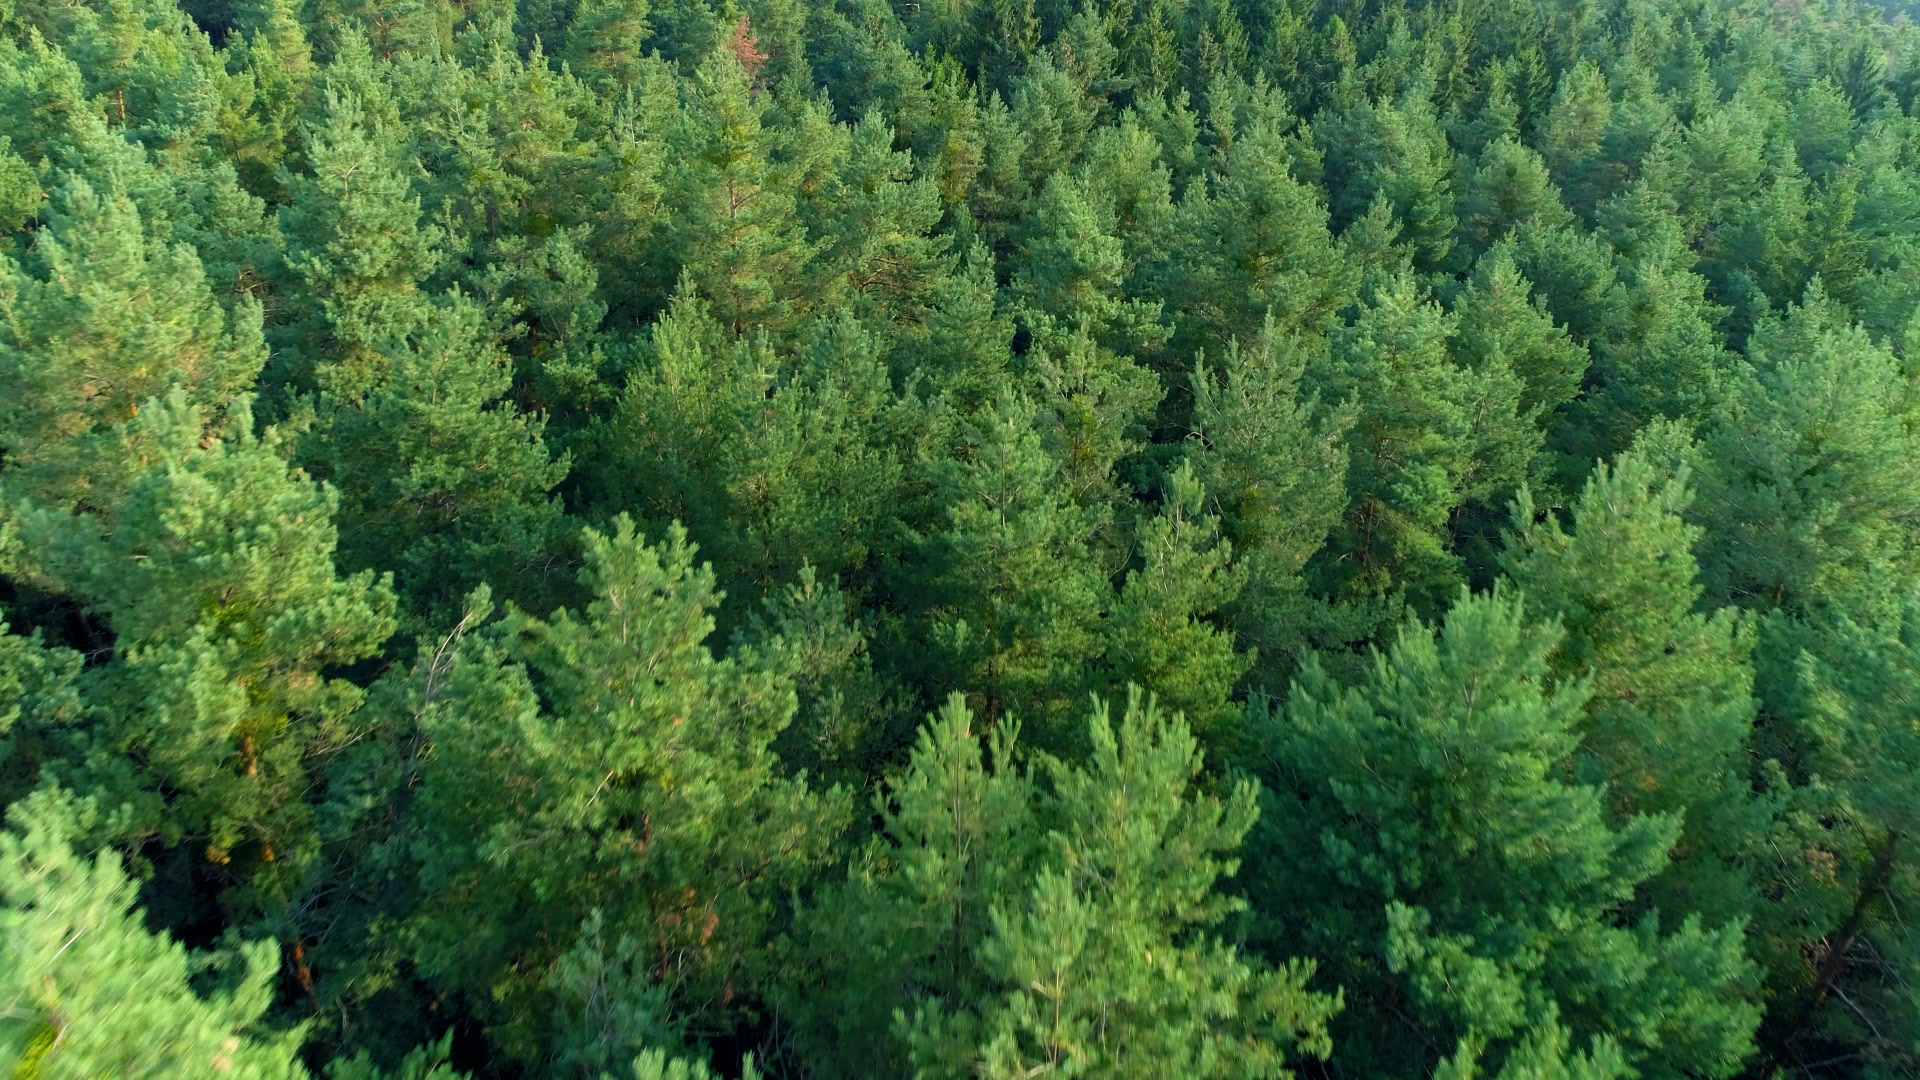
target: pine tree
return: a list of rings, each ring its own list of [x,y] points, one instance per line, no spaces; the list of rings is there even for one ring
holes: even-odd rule
[[[1099,653],[1097,622],[1112,591],[1086,544],[1099,522],[1094,512],[1075,504],[1064,487],[1061,465],[1041,446],[1033,405],[1009,393],[992,412],[964,429],[959,455],[933,465],[942,520],[914,538],[916,580],[901,583],[922,609],[932,685],[968,694],[990,720],[1012,713],[1038,728],[1044,746],[1066,737],[1064,710],[1083,666]]]
[[[790,580],[804,563],[834,577],[861,567],[881,541],[895,511],[894,500],[904,481],[899,449],[919,413],[915,405],[894,400],[879,341],[846,313],[813,325],[783,380],[745,414],[745,428],[725,454],[726,490],[735,516],[715,528],[734,530],[739,562],[729,568],[739,575],[741,599]]]
[[[1707,414],[1722,397],[1731,361],[1713,326],[1726,311],[1706,301],[1704,279],[1687,268],[1695,257],[1673,237],[1665,238],[1628,265],[1617,312],[1592,346],[1594,360],[1584,398],[1556,441],[1582,466],[1624,452],[1640,429],[1655,419],[1697,419]]]
[[[1053,789],[1040,814],[1052,852],[1020,890],[987,908],[988,931],[974,954],[986,982],[981,998],[948,1006],[935,1000],[915,1009],[908,1032],[917,1073],[934,1076],[982,1075],[1008,1080],[1048,1066],[1094,1077],[1205,1076],[1283,1076],[1288,1055],[1326,1055],[1325,1025],[1338,1003],[1304,988],[1314,969],[1298,961],[1278,970],[1256,968],[1204,931],[1238,906],[1210,891],[1215,880],[1236,868],[1232,854],[1256,816],[1253,786],[1243,783],[1225,800],[1188,793],[1200,766],[1199,747],[1178,716],[1167,716],[1135,691],[1118,726],[1101,704],[1088,719],[1089,761],[1083,768],[1044,761]]]
[[[37,784],[44,734],[72,721],[82,708],[77,685],[84,656],[76,650],[49,643],[39,629],[24,635],[0,620],[0,808],[10,804]]]
[[[1333,185],[1329,202],[1334,222],[1342,227],[1360,218],[1378,198],[1391,206],[1415,257],[1415,266],[1424,273],[1449,266],[1457,225],[1454,215],[1453,156],[1424,87],[1416,88],[1395,102],[1368,102],[1351,109],[1337,111],[1317,124],[1314,131],[1326,156],[1328,175],[1340,181]]]
[[[1564,71],[1543,124],[1542,152],[1555,180],[1567,197],[1567,205],[1577,213],[1590,213],[1597,204],[1604,180],[1598,175],[1606,166],[1602,144],[1613,115],[1614,105],[1606,77],[1593,63],[1584,61]]]
[[[1327,230],[1326,206],[1311,185],[1295,174],[1285,128],[1291,117],[1261,116],[1233,141],[1218,172],[1210,177],[1205,189],[1190,188],[1175,220],[1175,237],[1160,273],[1172,306],[1186,324],[1173,349],[1221,350],[1229,340],[1254,341],[1270,314],[1281,333],[1306,332],[1349,301],[1357,280],[1343,264]]]
[[[702,293],[684,275],[672,305],[651,325],[630,363],[627,383],[606,421],[591,430],[588,458],[581,467],[592,502],[626,508],[644,520],[661,523],[679,520],[722,566],[736,563],[737,531],[726,526],[736,515],[726,488],[728,459],[743,440],[752,409],[764,406],[774,380],[766,350],[734,340]]]
[[[822,1060],[873,1070],[910,1063],[919,1075],[1011,1077],[1040,1064],[1088,1076],[1279,1076],[1286,1056],[1327,1053],[1323,1027],[1338,1003],[1305,989],[1312,965],[1296,962],[1276,971],[1250,964],[1222,942],[1202,935],[1236,906],[1210,889],[1234,864],[1232,853],[1255,814],[1253,790],[1242,784],[1225,801],[1192,791],[1200,750],[1185,725],[1134,692],[1118,724],[1097,704],[1088,721],[1089,763],[1082,767],[1042,758],[1046,784],[1013,761],[1017,734],[1009,723],[989,728],[984,756],[971,714],[957,696],[922,730],[908,768],[878,805],[886,831],[846,885],[831,891],[810,917],[813,947],[832,967],[883,971],[893,976],[861,980],[862,996],[808,1004],[803,1013],[814,1038],[860,1038],[861,1057],[822,1052]],[[881,1023],[891,1008],[894,1039],[880,1046],[856,1022]],[[925,941],[928,926],[937,927],[929,948],[900,949],[902,941]]]
[[[107,1075],[137,1080],[193,1075],[219,1075],[251,1080],[306,1080],[297,1055],[300,1031],[262,1031],[273,997],[275,948],[268,942],[249,942],[211,956],[195,956],[167,937],[149,932],[135,903],[137,886],[109,850],[86,857],[73,847],[114,817],[91,801],[51,788],[16,806],[8,814],[11,827],[0,837],[0,931],[8,943],[6,961],[0,964],[0,1008],[7,1030],[0,1034],[0,1065],[16,1076],[74,1078]],[[210,974],[217,988],[210,994],[197,988]]]
[[[584,0],[567,24],[564,45],[558,55],[579,77],[611,89],[625,89],[638,81],[644,60],[642,51],[650,34],[648,23],[651,8],[646,0]]]
[[[1149,438],[1148,422],[1163,394],[1160,382],[1149,369],[1100,345],[1085,321],[1070,335],[1050,319],[1041,318],[1023,365],[1039,411],[1038,426],[1046,452],[1060,465],[1068,496],[1080,507],[1110,507],[1123,497],[1115,484],[1117,465],[1143,449]]]
[[[1412,621],[1355,685],[1340,685],[1318,660],[1307,663],[1281,716],[1257,703],[1249,718],[1271,741],[1261,776],[1273,787],[1272,815],[1247,849],[1259,858],[1246,883],[1270,949],[1322,956],[1350,998],[1343,1060],[1396,1075],[1428,1071],[1455,1045],[1465,1058],[1525,1059],[1539,1033],[1566,1024],[1579,1051],[1608,1058],[1615,1040],[1632,1068],[1649,1075],[1733,1075],[1749,1052],[1758,1010],[1746,997],[1753,970],[1744,956],[1739,925],[1709,930],[1694,916],[1663,934],[1658,915],[1628,918],[1635,889],[1662,869],[1681,823],[1663,815],[1609,821],[1603,789],[1565,779],[1560,767],[1577,749],[1590,687],[1586,679],[1550,682],[1550,658],[1564,636],[1556,623],[1532,623],[1517,598],[1463,595],[1438,629]]]
[[[675,1007],[712,1022],[724,1002],[751,989],[757,972],[747,953],[759,947],[775,894],[818,860],[844,820],[844,798],[810,794],[802,781],[780,777],[769,745],[793,717],[792,677],[755,662],[751,654],[716,657],[706,646],[717,598],[711,569],[696,568],[684,531],[673,529],[662,546],[647,545],[623,518],[611,534],[586,531],[582,583],[595,598],[582,616],[562,610],[546,621],[515,612],[482,631],[470,631],[425,705],[423,730],[432,747],[410,826],[398,842],[417,868],[418,890],[397,939],[430,984],[462,997],[488,1023],[501,1049],[523,1060],[537,1056],[567,954],[595,912],[607,941],[630,939],[651,980],[672,989]]]
[[[1319,558],[1319,576],[1336,596],[1362,597],[1404,590],[1424,604],[1437,603],[1458,584],[1457,559],[1447,546],[1448,514],[1463,499],[1463,487],[1475,464],[1474,418],[1483,380],[1453,363],[1446,346],[1456,323],[1434,303],[1423,299],[1409,275],[1403,274],[1379,287],[1355,324],[1341,335],[1317,380],[1325,393],[1355,402],[1356,420],[1348,435],[1347,513]]]
[[[227,63],[237,76],[229,82],[231,98],[221,120],[220,143],[249,191],[269,200],[284,196],[279,175],[297,149],[299,112],[311,92],[315,71],[310,44],[292,0],[262,0],[244,5],[236,13],[237,29],[246,35],[228,46]]]
[[[1141,525],[1136,541],[1140,566],[1129,571],[1103,628],[1105,670],[1101,679],[1108,687],[1140,686],[1171,710],[1184,715],[1200,739],[1215,739],[1237,713],[1229,700],[1240,677],[1247,671],[1254,657],[1236,651],[1233,633],[1211,624],[1240,597],[1248,576],[1246,568],[1234,562],[1234,548],[1220,536],[1220,519],[1204,513],[1206,494],[1190,465],[1184,464],[1168,478],[1159,513]]]
[[[854,295],[867,299],[890,322],[918,321],[923,316],[944,269],[947,238],[930,235],[942,216],[940,193],[930,177],[915,177],[912,153],[893,150],[894,132],[877,112],[869,112],[853,127],[846,159],[822,201],[830,212],[818,232],[823,242],[822,262]]]
[[[361,401],[330,389],[321,395],[319,425],[307,456],[341,492],[342,562],[349,566],[392,569],[411,610],[421,613],[451,607],[459,596],[485,581],[512,597],[541,596],[542,565],[564,549],[558,531],[560,507],[549,493],[567,473],[567,459],[553,460],[542,441],[540,420],[519,416],[502,400],[512,377],[477,304],[455,293],[434,307],[431,321],[387,347],[388,376]]]
[[[1768,945],[1792,948],[1794,955],[1776,958],[1777,998],[1773,1065],[1792,1060],[1799,1046],[1825,1039],[1856,1046],[1891,1070],[1912,1066],[1920,1013],[1910,991],[1920,951],[1899,913],[1917,898],[1913,840],[1920,803],[1920,719],[1913,706],[1920,679],[1920,600],[1910,593],[1902,597],[1899,616],[1877,627],[1842,617],[1825,631],[1819,646],[1800,655],[1799,666],[1809,708],[1796,720],[1811,751],[1806,767],[1819,780],[1802,791],[1797,836],[1822,857],[1794,870],[1788,908],[1774,925],[1796,932]]]
[[[276,908],[296,886],[318,848],[305,795],[308,759],[353,739],[360,689],[326,673],[375,653],[392,631],[393,595],[369,573],[340,578],[333,567],[335,494],[289,468],[274,437],[256,438],[245,398],[233,403],[223,426],[209,437],[197,408],[178,393],[149,402],[127,427],[123,449],[149,458],[107,520],[23,502],[14,513],[20,546],[8,570],[80,605],[111,628],[111,653],[81,679],[84,708],[44,733],[49,773],[110,805],[127,804],[116,838],[171,847],[193,839],[223,884],[243,886],[226,900],[239,914]]]
[[[1140,357],[1164,341],[1165,332],[1158,324],[1158,303],[1128,298],[1126,281],[1131,271],[1121,239],[1111,234],[1085,189],[1064,174],[1055,174],[1040,195],[1012,268],[1016,317],[1034,329],[1044,346],[1057,351],[1067,346],[1060,330],[1081,330],[1112,352]]]
[[[1762,326],[1750,346],[1755,363],[1743,371],[1725,407],[1710,420],[1702,437],[1701,497],[1696,515],[1709,532],[1701,560],[1709,596],[1721,602],[1806,616],[1863,599],[1873,590],[1867,583],[1877,567],[1904,568],[1914,556],[1909,522],[1915,513],[1906,387],[1896,359],[1873,345],[1860,328],[1825,324],[1818,304]]]
[[[1014,757],[1019,726],[1012,719],[977,732],[963,696],[956,693],[919,729],[906,768],[874,800],[885,836],[849,862],[847,880],[827,885],[798,921],[798,944],[808,976],[784,987],[781,1008],[793,1017],[801,1046],[827,1077],[891,1075],[909,1069],[909,1045],[892,1025],[910,1003],[907,992],[971,1002],[984,994],[988,982],[974,957],[990,930],[989,909],[995,901],[1016,891],[1044,850],[1036,818],[1036,781]]]
[[[711,297],[717,317],[736,336],[758,327],[779,330],[790,322],[801,276],[815,252],[795,214],[795,177],[769,158],[773,134],[764,125],[765,102],[753,97],[747,76],[732,52],[720,48],[703,61],[687,97],[673,141],[674,155],[667,182],[674,245],[685,274],[704,296]]]
[[[1590,356],[1530,296],[1530,286],[1517,267],[1511,245],[1499,244],[1479,262],[1473,280],[1451,306],[1458,322],[1454,340],[1455,354],[1465,366],[1478,370],[1496,370],[1503,366],[1521,381],[1517,414],[1545,430],[1555,411],[1577,396]]]
[[[1256,677],[1269,688],[1283,686],[1307,645],[1319,606],[1308,598],[1303,570],[1337,525],[1345,506],[1346,434],[1354,419],[1351,406],[1328,408],[1301,386],[1309,359],[1300,343],[1282,337],[1270,322],[1249,346],[1232,343],[1214,370],[1203,364],[1192,378],[1194,439],[1188,458],[1206,492],[1209,508],[1219,516],[1221,533],[1248,574],[1241,596],[1229,609],[1239,641],[1259,656]]]
[[[1664,911],[1706,913],[1718,921],[1744,913],[1754,900],[1734,863],[1760,827],[1744,818],[1748,809],[1746,754],[1755,714],[1749,665],[1752,627],[1725,607],[1709,615],[1695,612],[1701,593],[1693,551],[1703,532],[1683,517],[1693,501],[1688,466],[1658,440],[1671,428],[1643,436],[1640,446],[1611,465],[1601,464],[1572,508],[1571,533],[1556,514],[1537,512],[1527,492],[1516,501],[1503,567],[1539,611],[1558,615],[1566,632],[1550,662],[1556,680],[1590,679],[1576,776],[1605,788],[1616,821],[1640,814],[1684,814],[1676,861],[1659,882]]]
[[[271,373],[274,383],[298,391],[323,386],[339,397],[358,401],[387,376],[386,349],[431,317],[431,308],[419,288],[440,263],[442,235],[438,227],[421,224],[420,202],[412,189],[401,133],[378,109],[351,95],[329,90],[322,120],[304,131],[305,154],[313,175],[294,178],[286,183],[293,200],[279,215],[286,240],[284,271],[289,290],[298,300],[285,312],[280,344],[285,352]]]
[[[1459,216],[1462,234],[1474,253],[1482,253],[1523,225],[1550,229],[1567,225],[1572,220],[1538,155],[1509,135],[1504,134],[1486,150],[1461,187]]]
[[[923,334],[909,330],[899,336],[896,365],[909,380],[916,378],[925,381],[929,395],[943,400],[961,416],[970,417],[996,402],[1013,359],[1011,348],[1016,332],[1011,318],[996,304],[995,270],[991,254],[983,244],[977,242],[964,253],[956,271],[937,280]]]
[[[129,197],[112,186],[101,192],[80,177],[69,177],[58,191],[26,264],[0,256],[0,380],[12,388],[0,404],[0,443],[6,455],[0,481],[13,499],[27,494],[49,505],[109,514],[141,470],[139,445],[128,446],[126,426],[146,400],[178,388],[209,421],[252,381],[265,357],[258,304],[245,302],[230,314],[217,305],[191,248],[150,240]]]

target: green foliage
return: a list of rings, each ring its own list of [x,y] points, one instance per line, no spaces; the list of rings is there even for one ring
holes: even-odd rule
[[[1268,736],[1263,772],[1277,789],[1248,890],[1280,947],[1320,955],[1351,997],[1348,1016],[1392,1016],[1390,1022],[1348,1042],[1348,1053],[1392,1073],[1433,1068],[1435,1050],[1459,1044],[1465,1057],[1537,1055],[1532,1041],[1562,1023],[1597,1060],[1618,1050],[1635,1069],[1660,1075],[1732,1075],[1749,1052],[1758,1010],[1742,998],[1753,972],[1741,949],[1740,926],[1708,930],[1694,915],[1664,934],[1656,915],[1624,919],[1636,887],[1662,870],[1681,822],[1671,816],[1632,815],[1611,821],[1603,788],[1565,779],[1558,767],[1577,749],[1593,682],[1587,678],[1548,683],[1549,659],[1564,637],[1558,624],[1528,621],[1520,600],[1498,594],[1459,599],[1438,629],[1412,621],[1356,685],[1344,686],[1315,661],[1306,665],[1282,716],[1258,707],[1248,719]],[[1306,897],[1342,897],[1316,921],[1291,918]]]
[[[562,610],[546,621],[516,612],[462,638],[444,673],[429,666],[420,689],[423,733],[431,745],[411,826],[398,838],[418,877],[417,893],[397,938],[424,976],[447,992],[466,991],[508,1053],[537,1060],[555,998],[577,993],[580,959],[566,959],[584,931],[636,959],[682,1008],[693,1010],[748,989],[762,975],[750,954],[781,887],[819,859],[845,816],[842,796],[810,794],[802,782],[780,777],[768,746],[791,719],[796,702],[790,674],[762,665],[753,652],[716,658],[705,645],[716,598],[711,570],[694,567],[684,531],[675,529],[660,547],[647,545],[624,518],[611,535],[587,531],[582,582],[595,598],[582,616]]]
[[[1219,364],[1219,377],[1203,365],[1193,377],[1195,442],[1189,460],[1248,578],[1239,599],[1228,607],[1241,640],[1256,651],[1262,667],[1256,669],[1268,686],[1282,685],[1307,641],[1306,631],[1321,608],[1307,594],[1303,570],[1337,523],[1346,502],[1344,480],[1347,453],[1343,439],[1353,421],[1352,408],[1325,409],[1302,389],[1307,360],[1299,343],[1278,338],[1270,323],[1251,348],[1232,343]]]
[[[1254,790],[1243,783],[1224,801],[1189,789],[1201,763],[1197,744],[1177,714],[1167,715],[1135,690],[1119,723],[1097,702],[1086,724],[1090,753],[1084,767],[1041,756],[1038,774],[1015,763],[1016,730],[1009,721],[991,727],[984,755],[969,711],[957,696],[921,731],[908,768],[878,805],[885,827],[846,885],[829,892],[809,920],[809,954],[828,971],[867,970],[858,997],[809,1000],[801,1012],[811,1048],[853,1076],[910,1065],[921,1076],[1017,1076],[1050,1062],[1079,1076],[1149,1076],[1168,1068],[1192,1076],[1278,1076],[1288,1055],[1326,1053],[1324,1026],[1338,1001],[1304,989],[1313,967],[1298,962],[1277,970],[1250,964],[1221,940],[1198,935],[1237,906],[1210,891],[1215,878],[1233,871],[1232,853],[1254,819]],[[923,950],[897,947],[930,925],[938,930]],[[891,1041],[872,1039],[891,1012]]]
[[[1099,523],[1095,513],[1072,502],[1060,463],[1046,452],[1036,431],[1035,409],[1022,398],[1006,395],[992,412],[964,430],[963,456],[941,462],[936,476],[945,520],[918,539],[917,590],[923,590],[934,684],[967,689],[980,696],[980,709],[991,722],[1010,712],[1033,719],[1049,744],[1063,737],[1064,714],[1080,669],[1099,652],[1097,625],[1109,590],[1104,573],[1083,545]]]
[[[338,521],[350,540],[341,557],[348,566],[390,565],[415,612],[444,608],[480,582],[494,582],[511,597],[541,596],[542,567],[560,547],[558,504],[547,494],[566,475],[568,461],[551,459],[542,441],[540,419],[519,415],[500,401],[511,385],[505,357],[493,342],[480,307],[455,292],[435,308],[426,324],[389,346],[387,377],[360,400],[330,389],[321,395],[319,425],[307,456],[342,493]]]
[[[1898,361],[1857,327],[1834,324],[1834,313],[1817,299],[1756,331],[1751,347],[1753,362],[1743,369],[1725,407],[1715,413],[1702,437],[1702,521],[1720,540],[1707,550],[1702,566],[1710,597],[1747,607],[1813,614],[1863,596],[1877,567],[1904,568],[1913,555],[1911,525],[1920,488],[1913,475],[1907,381]]]
[[[1087,0],[0,0],[0,802],[21,814],[14,872],[112,917],[61,953],[23,928],[0,1021],[17,1077],[319,1072],[336,1080],[1277,1075],[1888,1080],[1920,1071],[1912,710],[1920,515],[1920,32],[1892,0]]]
[[[271,440],[254,437],[244,398],[231,406],[224,431],[206,436],[198,410],[178,394],[151,402],[126,428],[126,441],[151,459],[129,486],[110,520],[22,502],[14,520],[23,549],[15,569],[103,620],[113,633],[110,655],[83,673],[83,708],[43,733],[50,772],[128,811],[118,816],[118,838],[174,845],[191,838],[205,845],[205,856],[247,886],[236,905],[275,907],[299,881],[317,845],[304,792],[308,759],[354,739],[360,689],[326,671],[373,654],[393,631],[393,596],[369,571],[344,580],[334,573],[334,494],[290,469]]]
[[[1706,616],[1694,610],[1702,592],[1692,551],[1703,532],[1683,517],[1693,501],[1688,468],[1660,445],[1662,429],[1652,429],[1638,449],[1595,471],[1572,509],[1572,532],[1552,512],[1539,513],[1525,490],[1513,506],[1514,527],[1503,562],[1509,577],[1540,610],[1559,614],[1565,633],[1550,663],[1558,680],[1586,678],[1591,688],[1575,771],[1585,782],[1605,786],[1613,816],[1624,821],[1637,814],[1682,813],[1685,823],[1668,878],[1664,910],[1738,917],[1750,903],[1734,863],[1765,826],[1747,814],[1745,751],[1753,721],[1751,626],[1726,607]]]
[[[108,512],[140,471],[140,444],[127,445],[126,426],[147,400],[178,388],[209,414],[223,408],[256,377],[265,356],[258,304],[246,303],[230,314],[215,302],[193,249],[152,239],[143,233],[141,215],[123,190],[98,191],[82,177],[70,177],[58,190],[27,263],[0,260],[0,377],[11,389],[0,409],[0,443],[6,447],[4,482],[11,497],[30,495],[52,506]]]
[[[199,956],[146,929],[136,905],[136,886],[110,851],[87,857],[71,846],[104,824],[94,802],[51,788],[9,810],[10,827],[0,838],[0,927],[7,944],[0,970],[0,1004],[6,1030],[0,1036],[0,1063],[15,1077],[75,1078],[105,1075],[132,1078],[214,1075],[263,1080],[300,1080],[307,1075],[297,1059],[299,1030],[273,1032],[263,1021],[273,1001],[274,948],[259,941]]]

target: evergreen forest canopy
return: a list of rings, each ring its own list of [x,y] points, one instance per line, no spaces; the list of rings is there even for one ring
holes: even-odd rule
[[[1920,1072],[1920,33],[1872,6],[1795,0],[185,0],[0,0],[0,1065],[13,1078],[429,1080],[792,1078],[1893,1078]]]

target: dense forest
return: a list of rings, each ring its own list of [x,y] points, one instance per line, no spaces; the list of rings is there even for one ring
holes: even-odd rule
[[[0,0],[0,1071],[15,1079],[520,1080],[1240,1078],[1587,1080],[1920,1076],[1920,36],[1899,8],[1817,0],[181,0]]]

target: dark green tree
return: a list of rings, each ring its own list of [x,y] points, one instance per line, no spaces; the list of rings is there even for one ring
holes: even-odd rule
[[[1585,679],[1550,681],[1551,657],[1565,636],[1556,622],[1531,622],[1518,599],[1497,594],[1461,597],[1438,629],[1412,621],[1355,685],[1342,685],[1316,660],[1306,665],[1282,714],[1257,703],[1249,718],[1268,738],[1261,772],[1274,791],[1269,815],[1248,851],[1259,854],[1245,885],[1271,949],[1321,956],[1348,996],[1345,1061],[1396,1074],[1427,1071],[1451,1055],[1514,1065],[1539,1055],[1541,1032],[1599,1060],[1618,1054],[1641,1075],[1734,1075],[1749,1052],[1758,1010],[1747,997],[1754,972],[1742,949],[1740,925],[1708,929],[1694,916],[1663,932],[1658,915],[1628,917],[1636,888],[1662,870],[1681,823],[1672,816],[1611,817],[1603,788],[1568,779],[1561,769],[1579,748],[1591,683]]]
[[[417,870],[418,890],[396,939],[431,985],[464,995],[506,1053],[537,1061],[543,1032],[569,977],[563,959],[590,925],[611,945],[629,949],[687,1022],[720,1023],[726,1002],[765,977],[754,957],[780,888],[819,860],[846,817],[843,796],[810,794],[804,782],[780,776],[770,747],[796,708],[792,678],[748,652],[716,657],[707,646],[716,596],[712,570],[696,566],[684,532],[675,528],[660,546],[647,545],[624,518],[611,535],[587,531],[582,585],[595,597],[582,616],[562,610],[546,621],[516,612],[462,639],[441,684],[423,688],[423,729],[432,746],[410,825],[396,841]]]

